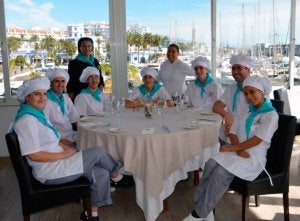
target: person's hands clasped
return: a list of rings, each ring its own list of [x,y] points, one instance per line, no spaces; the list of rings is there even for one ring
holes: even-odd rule
[[[64,149],[64,151],[62,153],[62,159],[65,159],[70,157],[74,155],[77,151],[73,148],[67,148],[69,149]]]
[[[233,117],[231,113],[230,112],[226,112],[226,114],[224,116],[224,132],[227,137],[229,133],[232,125],[233,123],[234,118]]]

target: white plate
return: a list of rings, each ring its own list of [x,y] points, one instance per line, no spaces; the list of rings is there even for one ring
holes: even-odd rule
[[[192,122],[199,125],[202,124],[210,125],[216,123],[212,121],[201,120],[197,120]]]
[[[194,129],[196,129],[200,126],[193,124],[189,124],[191,125],[184,125],[183,128],[191,130]]]
[[[121,130],[118,128],[110,128],[109,131],[115,133],[121,133],[127,131],[125,130]]]
[[[80,121],[83,122],[91,122],[95,120],[96,119],[92,116],[85,116],[81,118]]]
[[[205,110],[198,112],[202,115],[213,115],[216,113],[209,111],[203,111]]]

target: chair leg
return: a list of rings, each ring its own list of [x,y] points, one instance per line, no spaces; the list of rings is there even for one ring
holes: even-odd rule
[[[283,194],[283,199],[284,215],[284,221],[289,221],[289,199],[288,192],[284,193]]]
[[[91,199],[90,197],[86,197],[84,198],[83,199],[83,206],[84,210],[87,210],[88,219],[91,220],[92,216],[91,205]]]
[[[260,206],[259,197],[259,195],[255,195],[255,206],[258,207]]]
[[[248,208],[249,204],[249,196],[244,196],[243,194],[242,199],[242,221],[245,221],[246,220],[245,216],[246,218],[246,212]]]
[[[27,215],[23,214],[23,220],[26,221],[30,221],[30,214],[25,214]]]
[[[167,213],[168,211],[168,203],[167,199],[164,199],[163,202],[163,213]]]
[[[198,185],[200,181],[198,180],[200,180],[199,175],[199,170],[195,170],[194,173],[194,186],[197,186]]]

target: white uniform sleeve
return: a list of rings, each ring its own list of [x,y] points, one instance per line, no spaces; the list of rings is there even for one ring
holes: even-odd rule
[[[65,103],[66,101],[65,106],[67,107],[69,114],[69,119],[70,123],[74,123],[78,121],[79,121],[80,117],[78,110],[77,110],[72,101],[68,96],[67,94],[65,97]]]
[[[38,130],[39,126],[37,120],[33,118],[35,117],[29,115],[25,115],[16,121],[14,129],[17,134],[20,145],[21,152],[22,156],[29,155],[29,154],[41,151],[40,147],[40,143],[39,139],[37,135],[39,134]]]
[[[87,115],[88,110],[88,106],[84,97],[84,96],[81,95],[83,94],[80,94],[76,96],[74,103],[75,107],[77,110],[80,116],[84,116]]]
[[[278,121],[279,117],[277,113],[275,111],[273,112],[269,112],[259,115],[257,120],[254,126],[253,136],[256,136],[267,142],[271,142],[273,135],[277,129],[278,127]]]

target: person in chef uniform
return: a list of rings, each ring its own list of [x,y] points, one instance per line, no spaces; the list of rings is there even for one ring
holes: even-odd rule
[[[173,102],[170,96],[166,90],[165,87],[158,83],[156,79],[157,77],[157,71],[154,69],[150,67],[145,67],[141,69],[140,74],[142,78],[143,84],[134,88],[131,94],[127,100],[125,102],[125,107],[128,108],[133,108],[140,107],[144,106],[144,102],[147,101],[152,101],[155,103],[159,102],[157,101],[159,100],[165,100],[168,107],[172,107],[173,106]]]
[[[20,145],[21,154],[27,158],[28,162],[32,169],[33,176],[40,182],[48,185],[52,185],[64,183],[72,181],[82,176],[86,177],[90,181],[92,206],[92,221],[99,221],[98,212],[98,208],[112,204],[110,185],[111,180],[120,184],[124,184],[133,185],[133,183],[127,183],[126,176],[119,173],[120,163],[115,160],[101,147],[94,147],[86,149],[82,151],[77,151],[73,148],[61,142],[59,133],[46,117],[43,111],[47,100],[47,91],[50,87],[50,82],[48,78],[44,77],[37,77],[26,81],[18,88],[17,93],[18,100],[20,101],[20,107],[14,120],[13,128],[17,135]],[[81,220],[88,220],[85,210],[80,215]]]
[[[75,106],[81,116],[92,115],[96,115],[100,113],[103,113],[103,106],[104,100],[109,100],[108,95],[104,94],[102,90],[98,87],[100,80],[100,73],[98,69],[94,67],[88,67],[83,70],[81,75],[79,79],[81,83],[87,83],[87,87],[81,90],[80,94],[77,95],[74,101]]]
[[[57,129],[61,136],[61,141],[69,145],[73,145],[76,141],[76,133],[73,129],[72,124],[76,124],[76,123],[80,118],[79,114],[72,101],[69,97],[65,92],[66,86],[69,80],[69,74],[63,69],[57,68],[52,69],[48,69],[46,73],[46,77],[50,80],[50,88],[47,92],[47,100],[46,105],[44,109],[45,114],[49,120]]]
[[[278,127],[278,114],[270,102],[266,98],[273,89],[270,83],[267,79],[254,74],[245,79],[243,83],[243,92],[246,99],[249,104],[248,112],[245,111],[244,114],[239,115],[239,118],[235,119],[231,128],[229,135],[231,143],[230,145],[222,145],[218,154],[206,162],[201,182],[196,191],[193,199],[196,204],[195,208],[190,215],[182,221],[209,221],[214,220],[213,210],[216,206],[224,194],[228,189],[229,185],[236,176],[244,180],[253,181],[263,170],[268,173],[265,168],[267,151],[270,146],[272,136]]]
[[[188,76],[194,76],[194,72],[189,65],[185,63],[181,60],[178,57],[180,52],[179,49],[178,45],[174,44],[170,44],[168,47],[167,52],[167,60],[163,62],[160,66],[160,67],[157,78],[158,81],[163,83],[163,84],[170,96],[174,96],[176,92],[179,96],[184,94],[186,90],[185,77]]]
[[[199,57],[195,58],[192,62],[192,68],[194,69],[196,77],[197,77],[194,81],[189,84],[186,92],[188,105],[189,107],[198,108],[209,111],[212,111],[212,107],[216,100],[221,96],[223,92],[222,88],[220,84],[214,80],[208,71],[210,68],[210,64],[209,60],[205,57]]]
[[[255,65],[255,61],[251,57],[241,54],[235,54],[237,55],[232,55],[229,62],[232,66],[232,77],[234,78],[235,82],[226,88],[224,92],[220,98],[214,103],[213,107],[213,111],[221,115],[224,119],[224,123],[221,127],[220,133],[219,137],[222,143],[229,142],[228,133],[235,117],[241,112],[242,114],[245,110],[247,111],[248,104],[245,98],[242,90],[242,86],[243,82],[246,78],[250,76],[252,69]]]

